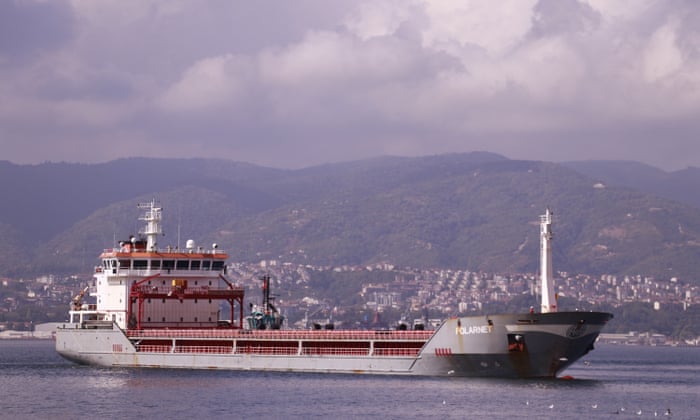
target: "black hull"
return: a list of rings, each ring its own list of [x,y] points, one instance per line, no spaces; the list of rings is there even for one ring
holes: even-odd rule
[[[451,319],[445,322],[434,338],[427,343],[413,369],[415,373],[424,375],[470,377],[525,378],[553,378],[593,349],[599,332],[613,315],[607,313],[587,312],[564,312],[543,314],[500,315]]]

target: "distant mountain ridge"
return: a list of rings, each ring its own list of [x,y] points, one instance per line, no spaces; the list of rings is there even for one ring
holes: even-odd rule
[[[565,162],[563,165],[585,175],[611,185],[630,188],[678,201],[700,208],[700,168],[692,167],[677,171],[669,172],[638,162],[628,161],[594,161]]]
[[[627,179],[624,171],[603,164],[555,163],[511,160],[496,154],[483,152],[407,158],[385,157],[292,170],[280,170],[232,161],[199,159],[123,159],[96,165],[66,164],[16,165],[0,161],[0,235],[0,276],[90,272],[100,251],[141,228],[135,203],[156,197],[165,207],[165,234],[159,244],[176,246],[191,238],[206,246],[215,241],[230,253],[232,261],[256,261],[268,259],[325,265],[362,265],[385,261],[402,266],[456,268],[497,272],[536,272],[539,240],[538,217],[548,205],[555,213],[555,266],[557,270],[593,274],[637,274],[680,277],[690,281],[700,278],[700,269],[695,262],[700,244],[700,207],[649,193],[669,174],[640,165]],[[642,179],[645,191],[633,188],[633,181]],[[699,188],[689,177],[685,188]]]

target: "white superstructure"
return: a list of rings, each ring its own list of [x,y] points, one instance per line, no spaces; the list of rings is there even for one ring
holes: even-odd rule
[[[214,245],[209,249],[195,246],[192,240],[187,241],[188,247],[184,250],[170,247],[158,249],[157,237],[162,234],[161,220],[162,208],[154,201],[137,205],[146,212],[139,220],[147,222],[139,238],[132,237],[127,241],[119,242],[118,247],[104,250],[100,256],[101,264],[95,269],[94,278],[95,283],[89,295],[97,299],[94,304],[82,304],[82,295],[75,297],[70,315],[72,324],[87,321],[116,323],[119,328],[158,328],[179,327],[202,328],[215,327],[221,320],[220,305],[222,299],[212,295],[219,291],[230,291],[234,289],[224,275],[227,255]],[[234,323],[233,310],[233,300],[240,301],[234,292],[232,296],[223,296],[231,305],[231,322]]]

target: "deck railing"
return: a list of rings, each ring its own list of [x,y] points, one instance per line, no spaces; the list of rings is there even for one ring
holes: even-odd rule
[[[141,345],[137,346],[137,352],[158,353],[168,353],[170,352],[172,348],[171,346],[163,345]]]
[[[413,357],[417,356],[420,351],[420,348],[375,348],[373,354],[376,356],[409,356]]]
[[[176,346],[174,350],[175,353],[197,353],[220,354],[227,354],[231,353],[232,349],[231,347],[215,346]]]
[[[127,330],[127,336],[134,338],[142,337],[163,338],[244,339],[267,340],[325,340],[344,341],[367,340],[408,341],[425,341],[432,336],[433,331],[380,331],[358,330],[264,330],[235,330],[213,329],[192,330],[164,329],[148,329],[144,330]]]
[[[302,354],[310,356],[318,355],[319,356],[369,356],[369,349],[361,348],[348,348],[326,347],[306,347],[302,349]]]
[[[369,349],[363,348],[319,347],[303,347],[301,355],[310,356],[369,356]],[[292,356],[300,354],[298,348],[292,347],[258,346],[237,346],[235,349],[235,354],[275,355]],[[175,346],[174,353],[219,354],[229,354],[233,352],[233,348],[225,346]],[[388,356],[401,356],[414,357],[418,355],[420,349],[402,348],[381,348],[374,349],[373,356],[377,357]],[[161,345],[142,345],[137,347],[137,352],[150,353],[169,353],[173,350],[173,346]]]
[[[290,347],[257,346],[237,346],[235,353],[238,354],[246,354],[269,355],[284,355],[289,356],[298,354],[298,348]]]

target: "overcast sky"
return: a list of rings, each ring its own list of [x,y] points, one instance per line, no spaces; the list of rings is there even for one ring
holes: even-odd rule
[[[555,161],[594,159],[638,160],[668,170],[700,165],[700,1],[615,0],[463,0],[240,0],[1,0],[0,5],[0,159],[22,164],[55,161],[95,163],[123,157],[218,157],[287,169],[385,155],[414,156],[481,150],[500,153],[510,158]]]

